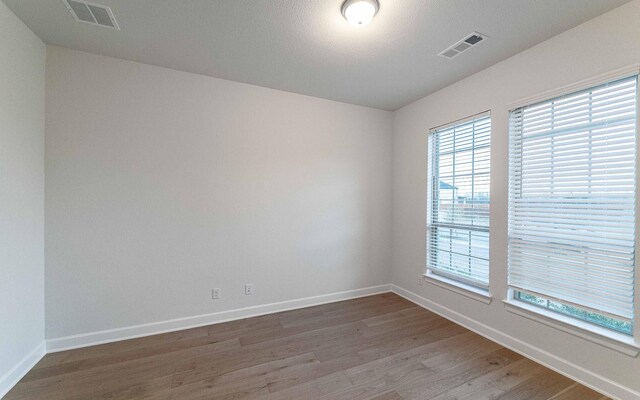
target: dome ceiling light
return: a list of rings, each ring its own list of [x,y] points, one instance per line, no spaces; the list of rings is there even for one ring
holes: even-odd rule
[[[378,11],[379,9],[379,4],[377,0],[346,0],[343,4],[341,10],[343,16],[351,25],[362,26],[369,24]]]

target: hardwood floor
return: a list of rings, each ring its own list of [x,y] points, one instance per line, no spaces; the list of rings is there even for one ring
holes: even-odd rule
[[[209,326],[47,355],[20,382],[7,396],[5,400],[28,399],[66,400],[79,399],[266,399],[369,399],[373,400],[430,399],[529,399],[578,400],[606,399],[599,394],[393,294],[379,295]]]

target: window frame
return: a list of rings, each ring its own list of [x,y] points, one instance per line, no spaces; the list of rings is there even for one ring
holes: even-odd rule
[[[636,255],[635,259],[634,288],[634,300],[633,335],[625,334],[530,304],[516,299],[516,290],[507,285],[506,297],[502,301],[507,311],[607,347],[632,357],[636,357],[640,352],[640,258]],[[636,232],[634,244],[636,249],[640,249],[640,189],[640,63],[603,74],[518,100],[507,105],[507,121],[511,112],[516,109],[594,87],[600,85],[634,76],[638,77],[638,89],[636,105],[636,152],[635,169],[636,177],[635,194],[636,198],[635,207],[635,222]],[[508,254],[504,255],[508,260]]]
[[[429,129],[427,137],[428,144],[427,149],[427,180],[426,235],[426,252],[424,272],[419,283],[422,284],[423,280],[429,283],[462,295],[486,304],[490,304],[492,300],[492,296],[490,292],[490,258],[488,249],[487,261],[489,265],[487,277],[488,282],[486,287],[480,286],[469,280],[439,271],[435,271],[431,267],[430,233],[433,217],[433,191],[435,190],[432,177],[433,175],[433,162],[432,158],[434,149],[431,148],[432,135],[439,131],[466,123],[484,118],[488,118],[490,127],[489,135],[490,141],[488,146],[489,152],[489,168],[488,177],[491,182],[491,140],[492,120],[490,110],[486,110],[455,121],[434,127]],[[478,227],[477,232],[486,232],[488,239],[487,243],[490,249],[490,233],[491,219],[489,214],[489,222],[487,227]],[[489,211],[491,206],[491,196],[489,193]]]

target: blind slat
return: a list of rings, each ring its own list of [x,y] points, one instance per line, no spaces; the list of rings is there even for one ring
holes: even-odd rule
[[[635,261],[635,197],[636,185],[637,75],[614,82],[510,111],[509,210],[509,287],[575,305],[626,321],[633,320]]]
[[[489,272],[489,185],[491,121],[489,115],[482,115],[460,123],[431,131],[429,141],[430,150],[428,199],[427,260],[428,268],[433,272],[477,287],[488,288]]]

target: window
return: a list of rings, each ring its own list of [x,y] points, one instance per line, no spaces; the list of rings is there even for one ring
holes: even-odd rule
[[[511,111],[510,118],[509,282],[514,299],[619,332],[631,335],[633,326],[635,243],[636,142],[637,116],[637,75]]]
[[[455,280],[482,289],[488,289],[489,279],[489,212],[490,146],[491,122],[489,114],[485,113],[445,127],[433,129],[429,136],[430,159],[429,166],[427,238],[427,267],[431,273]]]

